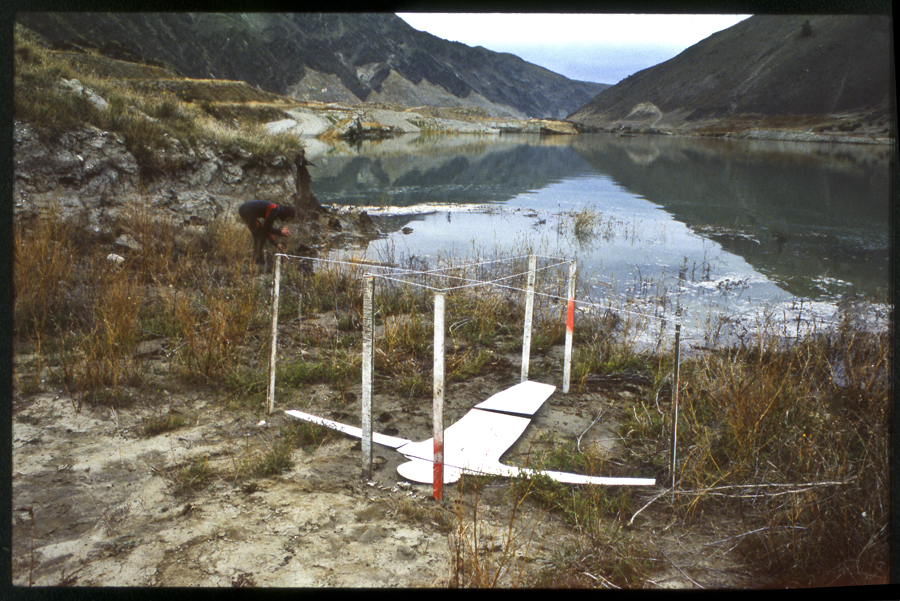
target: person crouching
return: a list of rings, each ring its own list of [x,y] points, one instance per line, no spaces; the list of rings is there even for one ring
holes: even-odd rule
[[[263,200],[256,200],[242,204],[239,208],[239,215],[246,224],[252,235],[254,261],[258,264],[264,264],[264,248],[267,240],[283,254],[284,246],[275,239],[275,235],[286,237],[290,236],[290,232],[286,226],[279,229],[273,229],[276,218],[286,222],[293,220],[297,211],[291,206],[282,206]]]

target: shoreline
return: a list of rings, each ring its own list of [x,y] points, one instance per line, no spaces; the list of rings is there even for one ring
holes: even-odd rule
[[[484,114],[460,116],[461,107],[427,107],[405,108],[401,107],[385,108],[362,105],[358,106],[327,104],[298,103],[295,108],[281,109],[288,117],[263,125],[264,129],[271,134],[293,133],[299,137],[310,137],[325,141],[336,139],[353,141],[391,138],[397,135],[415,133],[426,135],[497,135],[510,134],[577,135],[576,126],[570,122],[548,119],[527,119],[523,120],[493,117]]]
[[[523,120],[494,117],[478,112],[465,113],[464,107],[415,107],[354,105],[311,103],[298,103],[297,107],[284,110],[287,118],[265,124],[264,128],[271,134],[293,133],[299,137],[324,141],[335,140],[352,141],[390,139],[402,134],[443,135],[484,135],[531,134],[546,136],[604,133],[629,137],[647,135],[710,138],[849,144],[893,145],[896,141],[864,126],[848,130],[846,122],[855,120],[855,115],[797,116],[794,126],[772,127],[770,118],[755,117],[743,118],[737,117],[693,123],[674,123],[668,126],[649,125],[627,121],[611,121],[602,125],[592,126],[566,120],[532,118]]]

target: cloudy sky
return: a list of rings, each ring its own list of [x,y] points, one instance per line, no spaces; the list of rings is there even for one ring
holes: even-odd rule
[[[472,46],[482,46],[491,50],[510,53],[576,80],[614,84],[636,72],[663,62],[714,33],[732,26],[751,15],[651,15],[595,14],[397,13],[415,29],[428,32],[438,37]]]

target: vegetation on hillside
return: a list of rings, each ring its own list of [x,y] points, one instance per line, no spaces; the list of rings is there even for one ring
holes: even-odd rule
[[[168,170],[179,168],[167,151],[179,144],[185,152],[204,144],[224,151],[249,153],[258,160],[265,161],[280,156],[294,157],[302,148],[302,141],[292,134],[274,134],[264,131],[257,119],[235,119],[228,106],[207,99],[206,83],[185,79],[170,81],[168,85],[155,86],[150,94],[141,90],[148,85],[145,81],[98,75],[78,55],[49,49],[26,30],[17,27],[15,34],[14,61],[14,117],[31,123],[45,138],[52,139],[71,129],[89,125],[124,136],[126,146],[144,169]],[[221,87],[235,82],[215,82]]]

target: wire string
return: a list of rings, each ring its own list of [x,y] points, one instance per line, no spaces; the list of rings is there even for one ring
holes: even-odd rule
[[[515,292],[527,292],[524,288],[501,284],[504,281],[527,275],[526,271],[486,281],[454,275],[439,273],[448,270],[461,270],[499,263],[505,263],[525,259],[531,255],[525,255],[458,265],[451,265],[429,270],[416,270],[387,265],[378,265],[361,262],[283,254],[278,252],[276,256],[328,264],[352,266],[358,268],[385,270],[399,276],[428,276],[459,280],[467,284],[450,287],[439,287],[390,276],[383,273],[366,272],[362,277],[369,276],[436,292],[447,292],[481,286],[491,286]],[[608,305],[594,302],[574,299],[574,305],[587,309],[605,309],[649,319],[680,324],[679,316],[663,317],[620,308],[614,309]],[[563,265],[568,265],[569,261],[544,255],[534,255],[538,258],[558,261],[555,263],[541,267],[535,271],[544,271]],[[544,292],[534,291],[534,294],[552,301],[568,302],[568,298]]]

